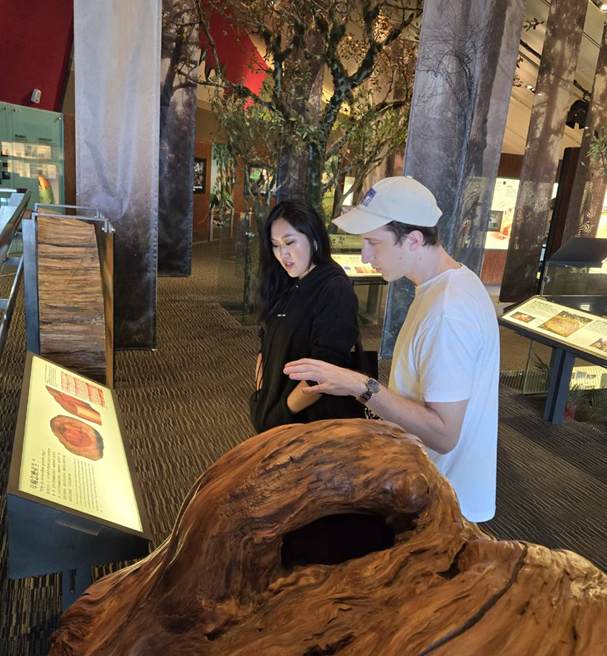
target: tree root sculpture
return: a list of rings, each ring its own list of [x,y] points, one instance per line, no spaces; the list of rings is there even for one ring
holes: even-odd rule
[[[428,458],[417,440],[390,423],[365,420],[338,420],[280,427],[250,439],[229,452],[200,477],[186,498],[171,536],[147,559],[95,582],[64,614],[51,642],[50,655],[127,655],[316,656],[332,654],[398,656],[607,655],[607,576],[577,554],[521,542],[497,541],[463,518],[453,491]]]

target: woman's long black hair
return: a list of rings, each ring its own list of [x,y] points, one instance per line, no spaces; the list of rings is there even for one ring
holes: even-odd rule
[[[309,242],[312,254],[311,263],[316,265],[331,262],[330,243],[327,231],[321,218],[313,207],[304,202],[295,200],[286,200],[277,204],[272,210],[266,222],[261,236],[258,279],[258,299],[259,321],[264,322],[268,317],[279,296],[290,286],[293,281],[273,253],[271,238],[271,229],[273,222],[281,218],[285,220],[296,230],[306,236]]]

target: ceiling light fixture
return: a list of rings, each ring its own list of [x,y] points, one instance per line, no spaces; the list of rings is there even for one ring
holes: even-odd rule
[[[600,6],[600,10],[603,12],[607,12],[607,3],[602,3]]]

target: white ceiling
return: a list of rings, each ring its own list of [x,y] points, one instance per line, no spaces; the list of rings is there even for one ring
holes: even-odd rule
[[[523,154],[527,135],[534,95],[527,87],[527,85],[534,87],[536,83],[539,61],[533,53],[521,45],[519,52],[523,58],[517,72],[523,83],[523,87],[513,87],[502,151],[508,153]],[[575,79],[585,90],[591,91],[597,62],[600,42],[602,38],[603,27],[606,16],[592,1],[588,0],[588,6]],[[541,53],[545,34],[545,29],[550,3],[546,0],[528,0],[526,18],[530,20],[535,18],[545,22],[534,30],[524,31],[520,39],[536,52]],[[582,129],[565,127],[562,148],[580,146]],[[583,96],[582,92],[574,86],[571,101]]]

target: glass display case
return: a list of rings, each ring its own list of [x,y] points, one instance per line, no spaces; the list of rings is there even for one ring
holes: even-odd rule
[[[571,308],[588,312],[600,316],[607,317],[607,239],[573,237],[551,257],[546,266],[539,293],[544,297]]]
[[[232,216],[231,226],[224,226],[218,231],[219,247],[219,261],[217,289],[219,304],[233,316],[243,325],[250,325],[256,323],[256,316],[254,310],[254,286],[258,265],[259,241],[251,224],[252,219],[250,214],[241,213],[237,216]],[[234,233],[232,237],[232,226]]]
[[[587,408],[599,405],[607,410],[607,386],[607,239],[575,237],[571,239],[554,254],[546,264],[539,294],[507,311],[499,322],[531,340],[529,355],[523,376],[522,393],[549,397],[547,403],[554,403],[560,392],[562,411],[575,417],[577,404]]]
[[[573,330],[578,323],[591,316],[607,319],[607,239],[601,239],[574,237],[558,250],[547,263],[540,288],[541,297],[557,305],[574,310],[571,314],[561,310],[552,322],[560,321],[563,332],[573,331],[567,336],[572,342],[576,341],[575,333],[581,329],[588,330],[587,325],[598,326],[599,333],[586,346],[591,352],[600,351],[607,355],[607,335],[600,334],[600,330],[606,323],[591,321],[577,330]],[[525,394],[546,394],[549,388],[550,364],[553,358],[553,347],[532,340],[525,374],[523,390]],[[575,391],[582,389],[601,389],[607,386],[607,370],[577,357],[573,366],[570,388]]]
[[[59,113],[0,102],[0,190],[2,186],[28,189],[31,193],[29,209],[36,203],[64,203],[64,144],[63,115]]]
[[[362,239],[360,235],[340,234],[330,234],[331,251],[333,259],[343,268],[351,281],[359,303],[359,322],[367,324],[375,324],[380,321],[382,313],[383,290],[386,284],[381,275],[369,264],[363,262],[361,257]]]

